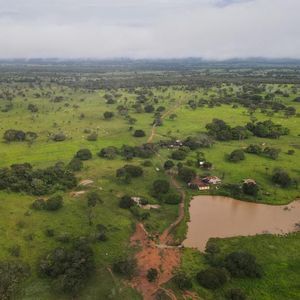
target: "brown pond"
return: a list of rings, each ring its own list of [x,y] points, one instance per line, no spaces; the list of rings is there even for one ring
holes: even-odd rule
[[[253,203],[242,201],[220,196],[197,196],[192,199],[190,206],[190,221],[188,224],[188,229],[187,238],[183,243],[184,246],[197,248],[202,251],[204,251],[206,243],[210,237],[218,237],[222,238],[227,237],[253,235],[265,233],[280,234],[296,231],[297,227],[295,224],[300,222],[300,200],[295,201],[288,205],[276,206]]]

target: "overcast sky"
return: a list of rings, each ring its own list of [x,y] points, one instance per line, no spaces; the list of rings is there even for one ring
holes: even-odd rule
[[[222,59],[240,57],[300,58],[300,0],[0,0],[0,58],[60,57],[65,58],[111,58],[120,57],[143,58],[203,57],[209,59]]]

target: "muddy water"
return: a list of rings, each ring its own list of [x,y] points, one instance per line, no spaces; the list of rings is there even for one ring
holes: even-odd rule
[[[188,231],[187,238],[183,244],[187,247],[196,247],[202,251],[204,251],[206,243],[210,237],[227,237],[252,235],[265,233],[282,234],[297,230],[295,224],[300,222],[300,200],[292,202],[291,204],[282,206],[276,206],[252,203],[219,196],[197,196],[192,199],[190,207],[190,221],[188,225]]]

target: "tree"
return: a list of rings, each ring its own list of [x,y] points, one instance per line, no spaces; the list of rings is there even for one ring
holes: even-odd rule
[[[153,189],[154,193],[159,195],[160,194],[164,194],[168,193],[169,189],[170,189],[170,185],[168,181],[167,180],[159,179],[160,180],[155,180],[153,183]]]
[[[135,203],[133,199],[131,199],[133,198],[127,195],[125,195],[120,199],[119,206],[119,207],[124,209],[128,209],[135,205]]]
[[[144,137],[146,135],[144,131],[142,130],[135,130],[134,134],[132,135],[135,137]]]
[[[243,150],[238,149],[233,151],[232,151],[229,156],[229,160],[232,162],[238,162],[244,160],[245,160],[245,155]]]
[[[98,204],[96,203],[102,203],[102,200],[98,192],[94,191],[90,191],[87,195],[87,203],[88,207],[94,207]]]
[[[113,159],[117,156],[118,152],[119,152],[117,148],[113,146],[111,146],[101,149],[101,151],[96,154],[100,157],[101,157],[109,159]]]
[[[245,152],[249,153],[254,154],[260,155],[263,151],[262,147],[259,145],[251,144],[246,148]]]
[[[292,184],[292,180],[288,173],[285,170],[281,169],[275,169],[273,173],[272,180],[274,183],[279,184],[282,188],[286,188],[290,186]]]
[[[158,277],[158,273],[157,269],[153,268],[150,268],[147,272],[147,278],[149,282],[154,282],[157,278]]]
[[[92,154],[90,150],[88,149],[81,149],[76,153],[75,157],[78,159],[82,160],[82,161],[91,159],[92,158]]]
[[[174,162],[172,160],[169,160],[165,161],[164,165],[164,169],[167,170],[172,169],[170,168],[174,167]]]
[[[56,133],[58,134],[54,134],[52,137],[52,140],[56,142],[60,142],[66,140],[67,137],[66,136],[64,133]]]
[[[196,278],[199,284],[208,289],[212,289],[213,290],[218,288],[225,284],[228,280],[228,278],[225,270],[224,269],[214,268],[210,268],[205,270],[204,270],[197,273]]]
[[[233,277],[241,277],[241,278],[245,277],[258,278],[262,277],[263,271],[262,273],[262,268],[256,261],[256,260],[255,256],[247,252],[237,251],[239,252],[233,252],[227,255],[224,260],[224,264],[226,268],[230,273]]]
[[[188,183],[193,179],[196,177],[196,172],[192,169],[187,167],[183,167],[179,169],[178,174],[181,180],[182,180],[187,183]]]
[[[114,115],[114,113],[109,111],[107,111],[103,113],[104,119],[107,120],[112,119],[112,118]]]
[[[258,193],[259,189],[258,185],[254,182],[245,182],[244,184],[243,182],[242,188],[243,192],[248,195],[254,196],[256,197]]]
[[[29,103],[27,108],[30,112],[34,113],[38,112],[38,107],[35,105],[30,103],[30,105]]]
[[[150,113],[154,112],[154,108],[153,105],[149,104],[147,105],[145,105],[144,109],[146,113]]]

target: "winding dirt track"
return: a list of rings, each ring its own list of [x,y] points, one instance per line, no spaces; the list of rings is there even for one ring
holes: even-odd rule
[[[177,219],[165,229],[158,239],[158,244],[151,238],[142,223],[137,224],[135,232],[131,238],[131,245],[140,247],[140,250],[136,254],[138,273],[132,280],[132,286],[138,290],[143,296],[143,300],[151,300],[156,299],[156,294],[161,290],[172,300],[177,300],[175,294],[170,290],[160,287],[171,279],[172,279],[174,271],[180,264],[180,247],[170,246],[172,240],[171,233],[174,229],[184,218],[184,206],[186,194],[174,177],[170,174],[166,172],[166,173],[170,178],[171,185],[177,189],[181,196],[181,201],[179,205],[179,210]],[[146,276],[147,272],[150,268],[154,268],[158,270],[158,279],[154,282],[149,282]],[[154,124],[147,142],[151,143],[156,133],[156,125]],[[163,119],[179,107],[182,103],[177,103],[177,105],[165,113],[162,117]]]

